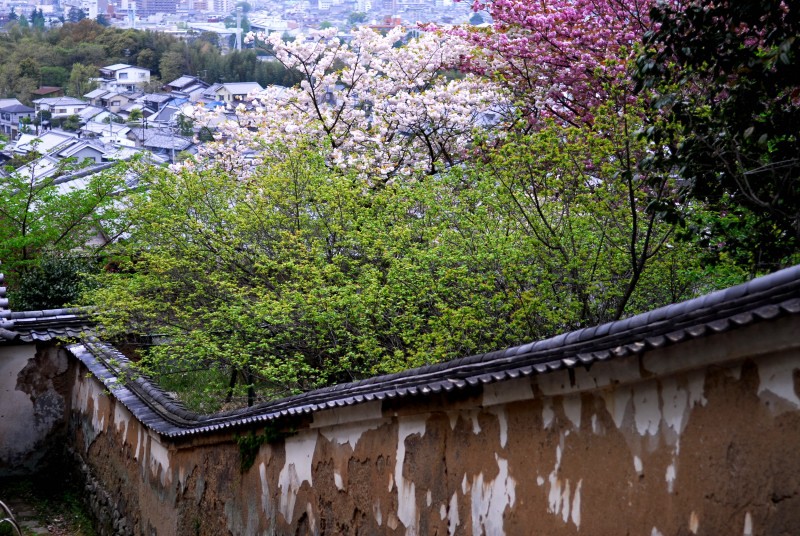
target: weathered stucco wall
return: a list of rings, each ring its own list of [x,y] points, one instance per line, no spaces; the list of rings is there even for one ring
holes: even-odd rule
[[[42,462],[63,445],[69,387],[66,378],[68,359],[66,352],[56,345],[43,345],[27,344],[0,347],[0,476],[30,473],[39,469]]]
[[[800,534],[800,318],[796,315],[634,356],[595,363],[589,370],[578,368],[483,385],[452,393],[368,402],[281,423],[297,432],[284,439],[260,447],[252,467],[241,472],[239,448],[231,431],[198,435],[182,440],[168,440],[149,431],[77,362],[72,368],[71,423],[74,453],[88,478],[87,488],[109,534],[185,535],[324,534],[640,534],[649,536],[683,534]],[[263,434],[264,424],[251,430]]]

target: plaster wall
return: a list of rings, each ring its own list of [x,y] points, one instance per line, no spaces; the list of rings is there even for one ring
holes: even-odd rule
[[[63,380],[68,366],[67,353],[55,346],[37,346],[33,344],[0,347],[0,476],[30,473],[40,468],[41,464],[63,441],[67,410],[66,392],[68,388]]]
[[[642,534],[652,536],[682,534],[800,534],[800,318],[790,317],[628,358],[597,363],[588,370],[580,368],[479,386],[469,391],[378,401],[321,412],[281,426],[294,432],[285,439],[260,446],[252,467],[240,469],[240,451],[232,431],[173,441],[153,435],[79,366],[74,367],[71,422],[74,452],[91,486],[102,491],[93,495],[97,510],[105,510],[103,534],[191,535],[318,534],[490,535],[507,534]],[[264,432],[264,424],[236,433]]]

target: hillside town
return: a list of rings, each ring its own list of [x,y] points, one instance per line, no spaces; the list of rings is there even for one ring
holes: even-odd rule
[[[161,92],[147,93],[141,88],[150,82],[151,72],[147,69],[121,63],[102,67],[92,84],[97,87],[80,98],[64,96],[61,88],[43,87],[38,92],[45,96],[33,100],[33,108],[14,98],[0,100],[0,131],[8,140],[0,153],[0,157],[8,166],[4,173],[13,172],[35,181],[53,177],[66,186],[72,178],[81,178],[107,168],[115,162],[130,160],[138,155],[145,156],[153,165],[175,163],[196,151],[198,144],[212,139],[210,131],[198,134],[189,117],[193,108],[197,106],[211,110],[219,108],[232,112],[235,105],[250,94],[263,89],[257,82],[210,84],[194,76],[183,76],[164,85]]]
[[[226,38],[237,34],[237,9],[241,12],[239,22],[245,31],[288,33],[292,35],[322,26],[333,25],[345,31],[355,23],[384,28],[402,24],[406,26],[429,22],[460,24],[474,18],[471,2],[448,0],[255,0],[248,2],[229,0],[69,0],[59,2],[55,0],[4,0],[0,5],[0,24],[24,15],[30,21],[32,15],[40,17],[45,27],[57,26],[65,22],[76,22],[84,18],[94,19],[113,26],[165,32],[178,36],[190,36],[195,32],[212,31]],[[489,17],[484,11],[475,22],[481,22]]]

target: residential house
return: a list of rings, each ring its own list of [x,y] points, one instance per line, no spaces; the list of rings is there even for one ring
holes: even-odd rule
[[[189,138],[178,135],[173,128],[133,128],[129,133],[130,138],[136,141],[137,147],[141,147],[156,155],[162,156],[168,158],[170,162],[174,162],[176,157],[179,152],[189,150],[193,147],[193,143]]]
[[[174,96],[168,94],[156,93],[149,94],[146,94],[136,101],[140,103],[147,109],[154,113],[159,111],[164,106],[175,98]]]
[[[64,97],[64,92],[63,88],[59,87],[51,86],[44,86],[32,91],[32,95],[36,96],[40,98]]]
[[[241,82],[237,83],[231,83],[215,84],[213,92],[214,99],[231,105],[244,100],[249,95],[256,92],[262,91],[264,88],[256,82]],[[204,92],[204,95],[209,95],[210,88]]]
[[[150,82],[151,73],[149,69],[133,66],[126,64],[115,64],[105,67],[99,69],[101,78],[97,80],[101,89],[112,90],[133,91],[142,85]]]
[[[167,84],[166,87],[170,94],[179,99],[184,98],[191,102],[197,102],[202,96],[204,92],[210,85],[197,77],[185,75]]]
[[[78,114],[90,104],[74,97],[56,97],[54,98],[43,98],[34,100],[35,111],[37,115],[42,111],[46,111],[51,113],[53,117],[65,117]]]
[[[34,116],[35,110],[32,108],[24,105],[16,99],[0,99],[0,133],[6,136],[10,139],[16,138],[20,131],[21,127],[21,122],[23,119],[32,121]]]

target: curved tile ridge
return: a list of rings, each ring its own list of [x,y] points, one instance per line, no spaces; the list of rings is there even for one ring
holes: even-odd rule
[[[128,360],[112,347],[94,339],[68,347],[142,422],[156,432],[171,437],[188,436],[258,422],[264,422],[330,408],[353,405],[366,401],[410,397],[463,389],[482,384],[581,366],[589,366],[595,362],[636,354],[800,312],[800,265],[737,286],[621,320],[559,335],[555,337],[485,354],[480,354],[397,373],[324,388],[243,409],[209,415],[199,415],[189,411],[146,378],[119,381],[127,367]]]
[[[7,297],[7,289],[5,285],[5,275],[0,271],[0,340],[15,341],[20,338],[20,334],[14,330],[14,324],[12,320],[10,320],[12,313],[9,307],[9,301]]]
[[[10,313],[9,318],[14,330],[20,333],[20,340],[27,342],[40,341],[46,341],[58,338],[79,338],[91,333],[95,323],[92,317],[92,311],[88,308],[61,308],[55,309],[28,311],[14,311]]]

